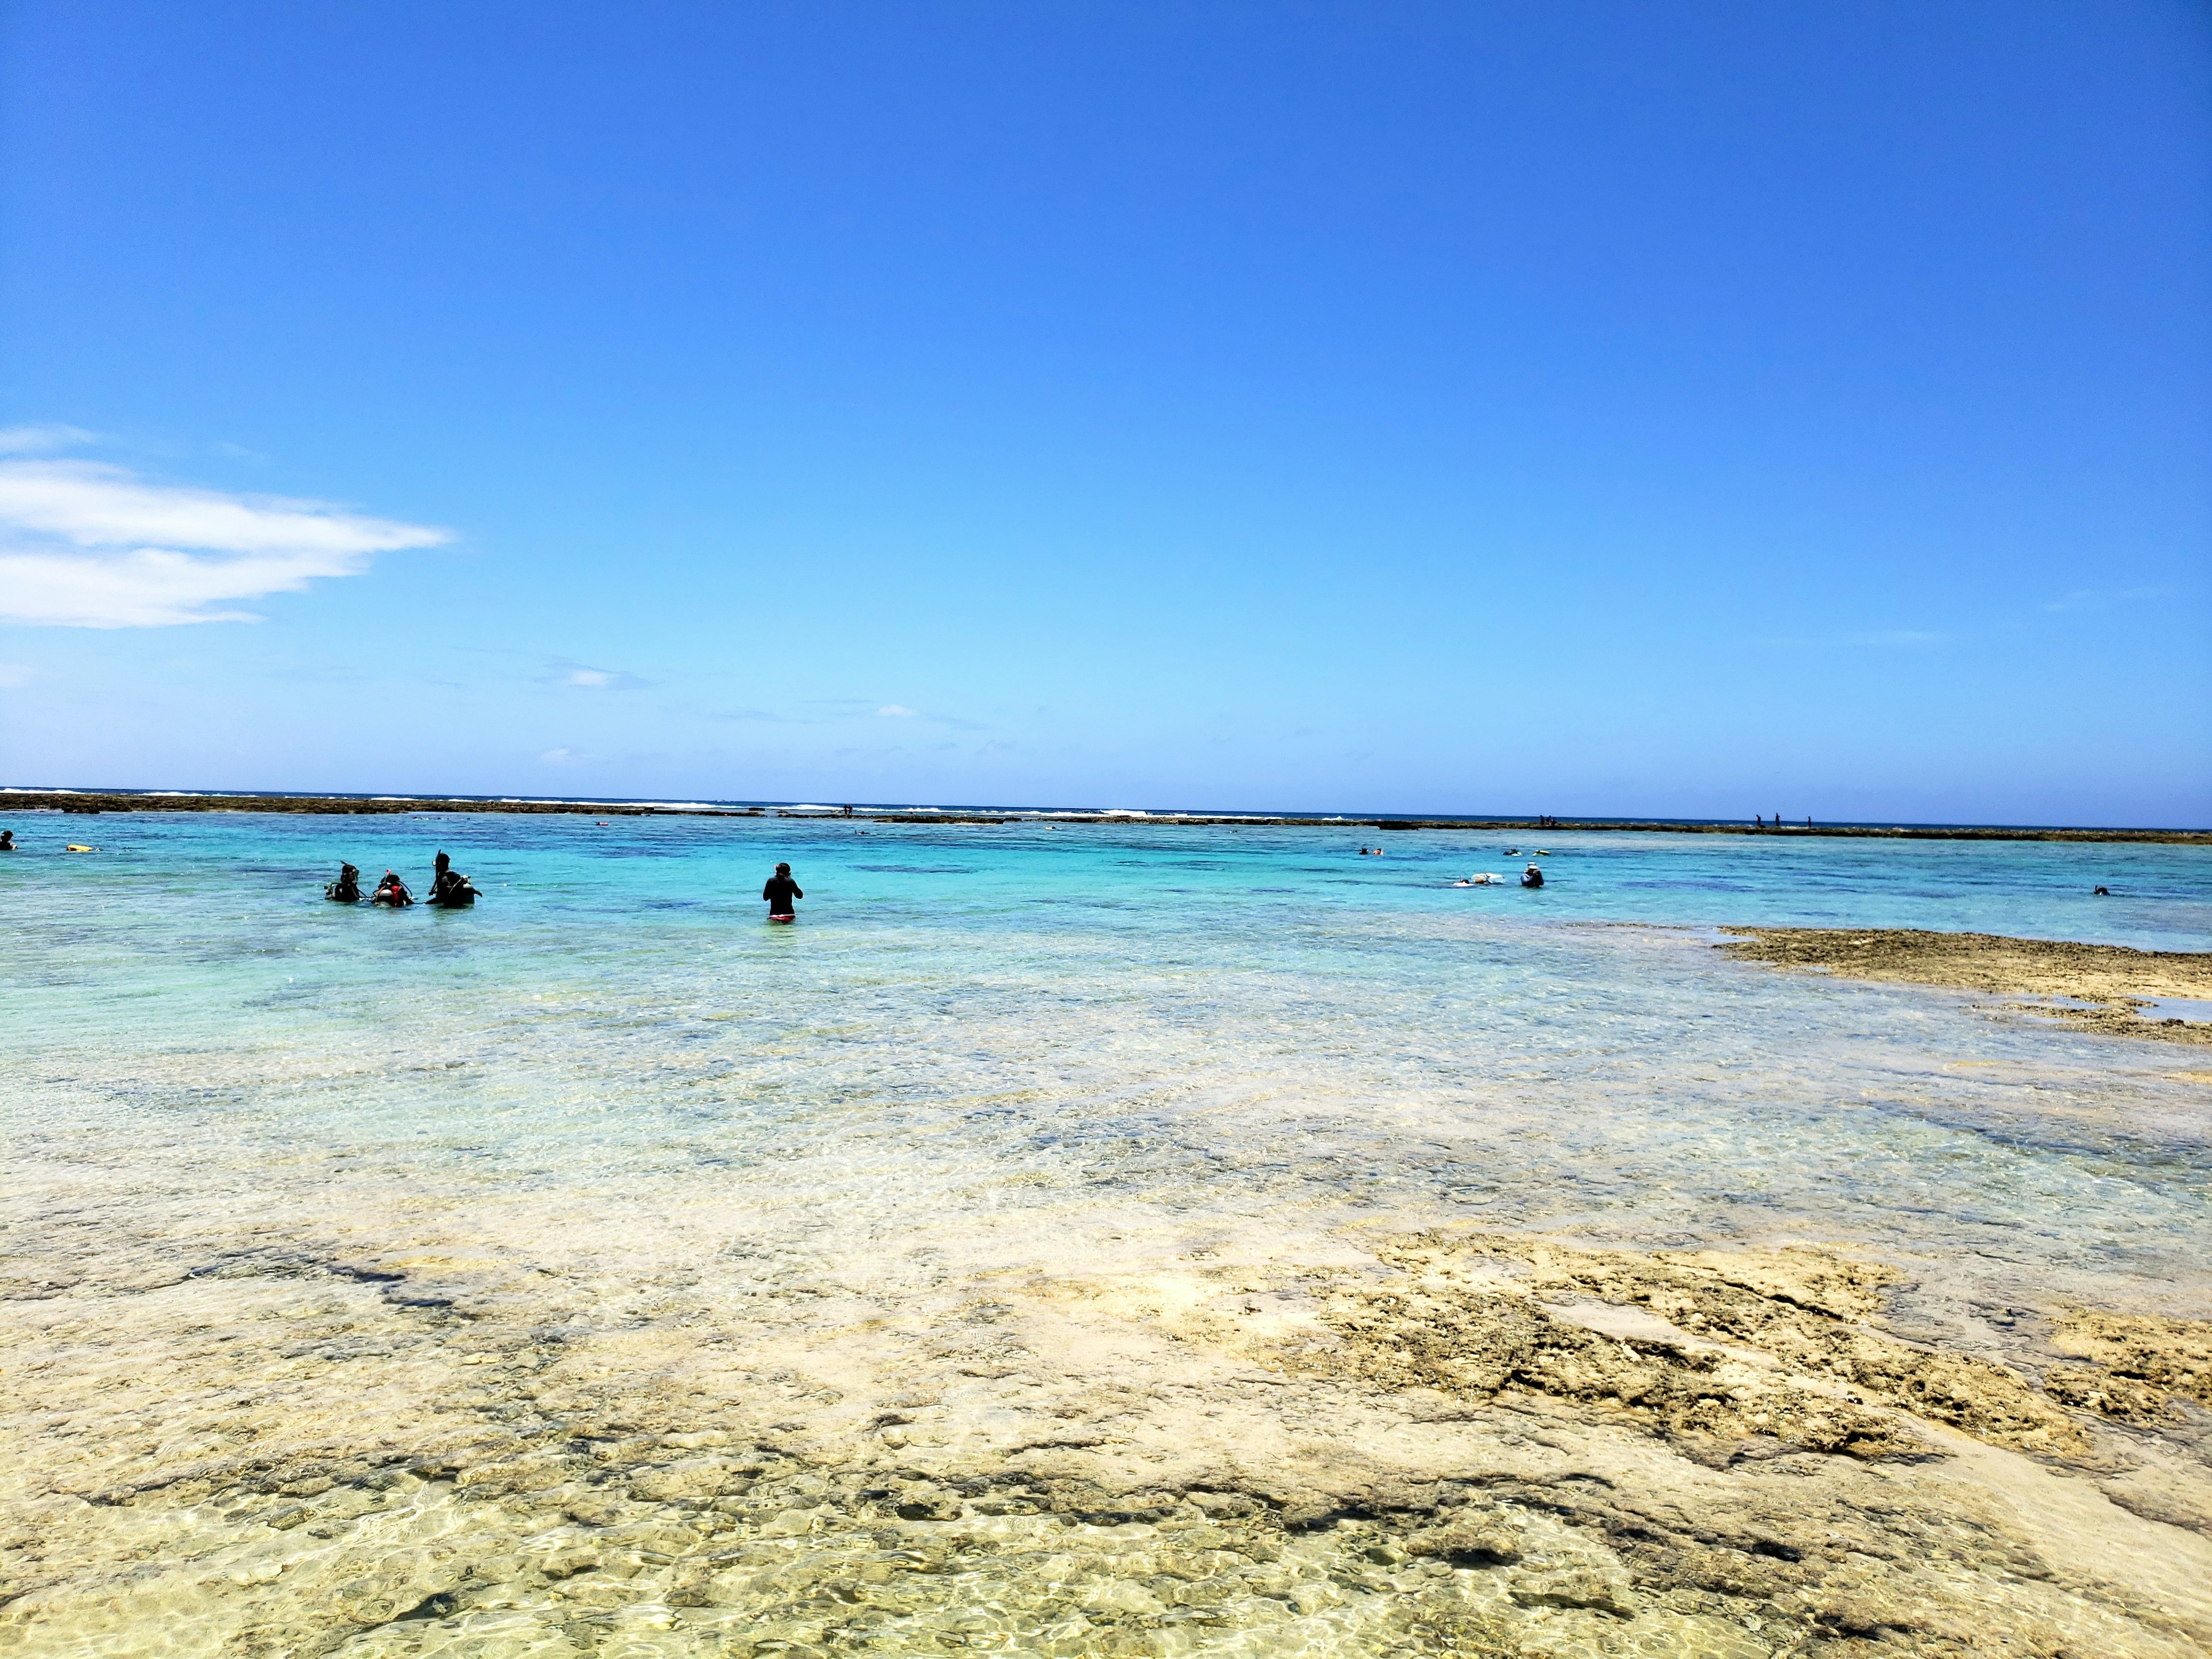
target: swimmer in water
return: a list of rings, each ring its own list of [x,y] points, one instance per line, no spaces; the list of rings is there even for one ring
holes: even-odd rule
[[[795,921],[795,901],[804,897],[803,891],[792,878],[790,864],[780,861],[774,874],[764,885],[762,896],[769,905],[769,921],[787,923]]]
[[[0,851],[11,853],[16,850],[14,836],[12,830],[0,830]]]
[[[1545,878],[1539,866],[1532,863],[1527,866],[1521,878],[1521,884],[1525,888],[1540,888],[1544,885]]]

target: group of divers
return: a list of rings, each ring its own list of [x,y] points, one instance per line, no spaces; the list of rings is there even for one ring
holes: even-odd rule
[[[465,875],[452,867],[450,856],[441,849],[435,856],[434,880],[424,903],[435,908],[464,908],[472,905],[481,895]],[[805,895],[791,876],[791,865],[780,862],[763,888],[763,897],[769,905],[769,921],[787,924],[795,921],[795,901]],[[402,908],[416,902],[403,879],[389,867],[366,902],[373,905]],[[343,862],[337,879],[325,884],[325,897],[336,903],[356,904],[362,902],[358,867]]]
[[[435,856],[434,882],[425,902],[433,907],[462,908],[472,905],[480,895],[465,875],[452,868],[449,855],[441,850]],[[789,924],[796,920],[794,901],[804,896],[787,862],[780,862],[764,885],[762,896],[769,906],[769,921]],[[374,905],[398,908],[416,902],[402,878],[388,867],[367,902]],[[337,880],[325,884],[325,897],[337,903],[356,904],[362,902],[357,866],[343,862]],[[1493,873],[1480,872],[1452,883],[1459,888],[1504,884],[1504,878]],[[1532,860],[1519,878],[1523,888],[1541,888],[1546,881],[1540,867]],[[1383,856],[1382,848],[1361,847],[1361,856]],[[1547,849],[1537,849],[1534,857],[1548,856]],[[1507,855],[1518,855],[1518,848],[1506,848]]]
[[[449,855],[441,850],[435,855],[434,880],[425,902],[434,908],[465,908],[473,904],[480,894],[465,875],[452,868]],[[366,902],[374,905],[401,908],[416,902],[404,880],[389,867]],[[325,884],[325,897],[332,902],[349,904],[362,903],[359,868],[349,863],[342,863],[338,879]]]

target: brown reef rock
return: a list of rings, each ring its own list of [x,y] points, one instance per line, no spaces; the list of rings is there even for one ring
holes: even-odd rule
[[[2212,1000],[2212,953],[2148,951],[2117,945],[1917,930],[1724,927],[1729,939],[1716,948],[1740,960],[1821,970],[1855,979],[1920,984],[2003,994],[2063,998],[2081,1006],[2014,1004],[2011,1008],[2100,1031],[2212,1046],[2212,1024],[2157,1016],[2153,1004],[2159,1000]]]
[[[1675,1255],[1564,1249],[1536,1239],[1437,1233],[1381,1244],[1376,1253],[1413,1282],[1342,1291],[1323,1315],[1363,1376],[1485,1401],[1510,1388],[1620,1410],[1702,1461],[1724,1462],[1761,1443],[1869,1458],[1926,1455],[1929,1449],[1899,1412],[1943,1424],[1990,1443],[2034,1453],[2079,1456],[2089,1449],[2082,1427],[2022,1376],[1988,1361],[1917,1348],[1867,1322],[1893,1273],[1814,1249]]]

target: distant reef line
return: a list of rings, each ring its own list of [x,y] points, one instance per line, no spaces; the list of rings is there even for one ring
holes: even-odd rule
[[[1547,834],[1691,833],[1779,838],[1834,838],[2212,844],[2212,830],[2123,828],[1815,824],[1750,825],[1712,822],[1425,817],[1367,818],[1355,816],[1034,811],[906,811],[856,808],[850,821],[883,823],[975,825],[1032,823],[1358,829]],[[838,811],[763,806],[421,797],[357,797],[18,790],[0,794],[0,813],[49,811],[76,814],[178,811],[215,811],[343,816],[423,813],[492,813],[591,816],[843,818]]]

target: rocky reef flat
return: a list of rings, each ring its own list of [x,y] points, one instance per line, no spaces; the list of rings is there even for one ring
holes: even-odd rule
[[[1780,823],[1763,824],[1689,820],[1627,820],[1231,813],[927,809],[856,808],[857,820],[898,825],[996,825],[1028,823],[1198,827],[1288,827],[1559,834],[1687,834],[1751,836],[1764,839],[1882,839],[1948,842],[2032,842],[2161,845],[2212,845],[2212,831],[2189,829]],[[0,811],[86,814],[143,812],[246,812],[333,817],[447,813],[704,817],[780,817],[819,818],[839,816],[837,810],[686,802],[661,803],[432,796],[328,796],[17,789],[0,793]]]
[[[2163,1014],[2159,1006],[2166,1000],[2212,1004],[2212,953],[2144,951],[2119,945],[1961,933],[1875,928],[1726,927],[1719,931],[1732,937],[1717,948],[1737,959],[1822,971],[1857,979],[1912,983],[2045,1000],[2006,1005],[2019,1012],[2098,1031],[2212,1046],[2212,1021]]]
[[[1835,1244],[1681,1253],[1601,1249],[1543,1237],[1375,1224],[1193,1253],[1164,1229],[1091,1236],[1091,1272],[1047,1271],[1009,1237],[966,1237],[959,1274],[846,1258],[807,1275],[685,1234],[584,1253],[514,1212],[501,1236],[402,1246],[344,1229],[221,1228],[166,1260],[67,1243],[16,1258],[5,1320],[16,1382],[5,1425],[7,1571],[0,1652],[125,1652],[158,1626],[173,1653],[841,1655],[945,1650],[1051,1654],[2197,1655],[2212,1649],[2212,1324],[2057,1304],[1905,1334],[1888,1313],[1913,1270]]]

